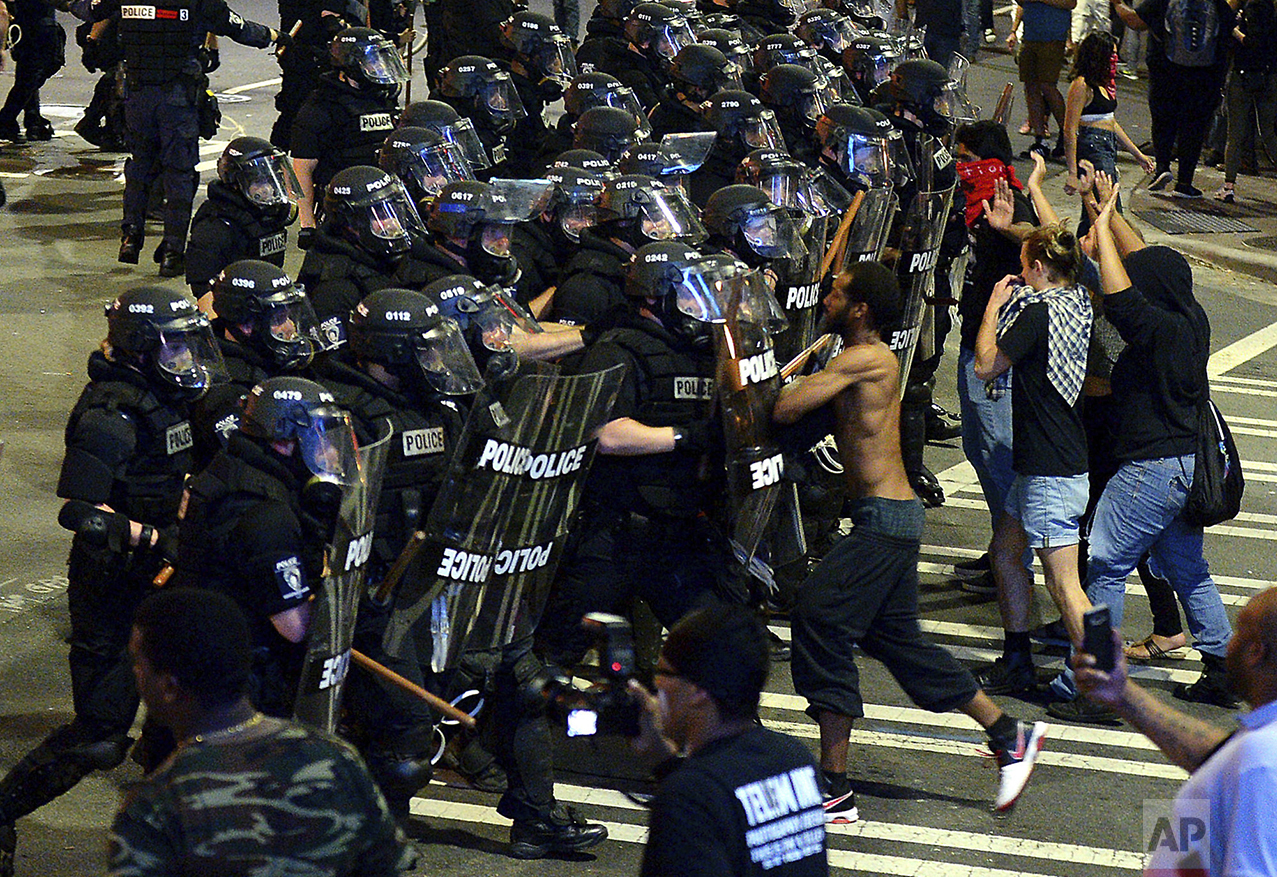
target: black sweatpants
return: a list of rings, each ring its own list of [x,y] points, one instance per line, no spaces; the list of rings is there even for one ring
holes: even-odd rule
[[[1225,71],[1217,67],[1203,68],[1184,67],[1152,56],[1162,50],[1155,45],[1150,47],[1149,84],[1148,100],[1150,109],[1152,142],[1158,171],[1169,170],[1173,153],[1178,157],[1177,184],[1191,185],[1213,114],[1221,102]]]
[[[917,566],[924,516],[921,502],[864,498],[856,501],[850,514],[855,528],[828,553],[802,586],[792,617],[793,649],[791,668],[795,690],[809,701],[807,712],[814,717],[826,711],[858,718],[864,716],[854,646],[882,662],[914,703],[933,712],[945,712],[966,704],[979,690],[972,674],[947,651],[924,638],[918,623]]]

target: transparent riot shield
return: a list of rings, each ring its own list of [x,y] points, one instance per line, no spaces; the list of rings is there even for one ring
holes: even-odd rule
[[[330,732],[336,730],[345,678],[349,667],[358,604],[363,591],[366,566],[371,553],[376,507],[392,436],[388,434],[382,439],[357,451],[355,463],[342,475],[343,489],[333,541],[328,547],[325,577],[314,604],[303,666],[293,716],[301,723]]]
[[[939,191],[918,190],[911,203],[907,205],[901,239],[897,271],[904,303],[901,324],[892,331],[886,341],[901,361],[902,389],[911,366],[927,308],[934,291],[934,273],[953,194],[953,185]]]
[[[843,253],[840,270],[844,270],[854,263],[862,261],[876,261],[880,259],[885,247],[892,217],[895,213],[897,202],[892,187],[888,186],[865,190],[860,206],[850,227]]]
[[[725,322],[715,324],[719,396],[726,447],[730,535],[735,553],[747,567],[767,529],[783,486],[784,456],[771,437],[771,413],[781,387],[780,368],[766,325],[747,316],[764,309],[745,305],[745,299],[767,292],[764,284],[759,284],[756,272],[723,283],[723,312],[728,315]]]
[[[816,324],[820,313],[821,287],[820,264],[827,245],[831,222],[837,223],[837,217],[830,213],[819,215],[804,212],[794,220],[806,250],[801,258],[787,260],[777,282],[775,294],[788,322],[788,328],[774,337],[775,357],[783,365],[814,341]]]
[[[514,510],[493,562],[493,577],[474,609],[474,619],[466,647],[482,650],[499,648],[513,641],[517,635],[535,630],[549,595],[550,587],[569,535],[597,444],[597,433],[611,418],[611,410],[622,381],[624,367],[618,366],[606,371],[574,376],[540,375],[519,380],[533,383],[527,395],[540,405],[528,429],[528,455],[510,502]]]
[[[546,388],[520,377],[500,401],[485,392],[477,396],[451,462],[423,528],[424,540],[402,580],[383,640],[383,648],[392,655],[424,661],[427,655],[435,673],[457,665],[475,621],[475,608],[483,602],[514,504],[538,414],[545,401],[538,396]]]

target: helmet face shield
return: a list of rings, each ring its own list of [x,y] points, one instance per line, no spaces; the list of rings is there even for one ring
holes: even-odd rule
[[[723,273],[711,264],[690,266],[681,270],[682,277],[674,286],[674,304],[679,312],[700,322],[721,324],[726,322],[726,315],[721,302],[721,286],[725,279]]]
[[[652,132],[650,121],[640,102],[632,89],[628,87],[619,87],[604,94],[604,99],[601,105],[624,110],[634,117],[637,127],[635,134],[638,141],[646,140],[651,136]]]
[[[828,107],[829,103],[827,93],[820,87],[829,84],[827,79],[819,83],[816,91],[801,95],[796,105],[797,115],[801,118],[805,119],[813,126]]]
[[[740,135],[746,147],[750,150],[765,148],[787,151],[781,130],[773,112],[769,110],[764,110],[756,116],[751,117],[741,120]]]
[[[490,191],[491,203],[487,205],[485,217],[488,221],[501,222],[525,222],[540,214],[549,207],[554,195],[554,184],[548,180],[536,179],[531,180],[495,178],[490,181]]]
[[[409,79],[409,74],[399,53],[389,42],[379,41],[363,48],[358,58],[360,68],[367,81],[376,85],[390,87],[406,83]]]
[[[799,194],[802,187],[802,168],[796,166],[777,168],[760,177],[754,184],[764,192],[773,204],[790,209],[804,209]]]
[[[438,133],[457,148],[464,159],[473,170],[480,170],[490,167],[492,163],[476,132],[470,119],[462,118],[452,124],[433,127]]]
[[[478,107],[486,114],[494,129],[500,131],[507,131],[527,115],[526,111],[509,75],[503,71],[496,74],[493,79],[484,86],[478,98]]]
[[[591,201],[580,203],[575,203],[560,209],[558,216],[560,227],[565,235],[574,242],[579,242],[581,232],[596,225],[598,215],[597,206]]]
[[[299,422],[295,422],[297,444],[303,463],[313,475],[324,480],[345,484],[357,469],[356,443],[353,430],[346,412],[338,408],[320,407],[307,414],[300,410],[295,413]]]
[[[908,147],[901,132],[897,129],[893,129],[887,142],[892,182],[898,192],[909,186],[915,178],[913,163]]]
[[[721,307],[736,320],[761,326],[770,334],[779,333],[788,327],[788,321],[774,294],[773,286],[762,271],[739,271],[720,285]]]
[[[535,62],[543,79],[557,84],[561,89],[566,89],[578,74],[578,68],[569,39],[563,35],[557,35],[536,54]]]
[[[166,382],[194,398],[201,396],[215,383],[224,382],[229,379],[226,366],[207,319],[190,323],[180,329],[161,329],[153,356],[155,367]]]
[[[860,134],[850,134],[839,158],[843,170],[850,178],[864,182],[870,188],[879,188],[892,183],[891,174],[892,163],[887,139]]]
[[[652,41],[651,49],[667,63],[672,63],[675,57],[682,48],[696,43],[696,37],[692,28],[685,18],[679,16],[671,19],[662,26]]]
[[[805,258],[806,250],[798,230],[787,212],[782,207],[773,206],[750,211],[742,220],[740,226],[743,237],[754,252],[766,259],[791,258],[797,260]]]
[[[322,347],[324,336],[320,329],[318,320],[312,305],[302,292],[296,291],[280,302],[272,302],[262,321],[268,338],[267,345],[274,355],[277,362],[284,368],[297,368],[308,364],[313,357],[316,347]]]
[[[288,157],[279,153],[260,155],[240,164],[239,179],[242,193],[250,203],[263,207],[277,206],[296,203],[302,192]]]
[[[454,320],[443,320],[436,326],[424,331],[415,341],[415,358],[430,385],[438,392],[447,395],[467,395],[477,392],[483,385],[483,379],[466,343],[463,333]]]
[[[390,254],[399,254],[407,252],[411,245],[411,234],[425,235],[425,228],[412,202],[402,184],[396,180],[393,186],[387,189],[386,197],[373,202],[366,207],[366,228],[371,237],[368,242],[372,251]]]
[[[691,243],[698,243],[706,238],[707,234],[698,216],[697,210],[689,201],[681,189],[661,188],[643,205],[641,217],[641,232],[648,240],[682,240]]]
[[[482,249],[490,255],[506,259],[510,254],[510,226],[504,223],[488,222],[482,224],[479,238]]]
[[[401,170],[409,174],[419,189],[432,196],[437,195],[442,188],[449,183],[475,179],[474,171],[460,148],[454,143],[446,142],[441,144],[429,145],[424,144],[411,156],[406,167]]]

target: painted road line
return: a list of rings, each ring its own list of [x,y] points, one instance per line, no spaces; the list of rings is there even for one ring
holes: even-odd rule
[[[1277,345],[1277,323],[1273,323],[1220,349],[1209,357],[1207,370],[1210,379],[1218,378],[1230,370],[1266,352]]]
[[[975,721],[961,712],[936,713],[916,707],[906,707],[878,704],[864,704],[865,720],[927,726],[972,733],[974,740],[983,738],[983,731]],[[1049,736],[1051,741],[1062,741],[1148,751],[1158,751],[1156,745],[1141,733],[1080,725],[1052,724]],[[761,707],[803,713],[808,701],[799,695],[776,693],[763,691],[761,701]]]
[[[277,86],[282,84],[282,79],[278,77],[276,78],[249,83],[226,89],[218,92],[218,94],[237,95],[248,91]]]
[[[1104,756],[1063,753],[1049,750],[1049,742],[1039,757],[1037,764],[1075,770],[1183,781],[1188,774],[1181,768],[1163,761],[1145,761],[1113,758]],[[989,759],[988,751],[982,751],[979,745],[966,740],[951,740],[875,730],[853,729],[850,736],[851,742],[866,746]],[[815,723],[802,723],[763,719],[764,726],[802,739],[819,740],[819,730]]]
[[[1269,379],[1263,379],[1249,378],[1231,375],[1216,376],[1215,380],[1246,386],[1251,386],[1265,388],[1277,389],[1277,381]]]
[[[1211,381],[1211,390],[1214,392],[1260,397],[1273,398],[1277,398],[1277,390],[1262,389],[1258,388],[1227,384],[1216,381]]]
[[[1092,865],[1102,868],[1138,869],[1143,866],[1144,856],[1139,852],[1057,843],[866,820],[851,825],[826,826],[830,837],[855,837],[899,843],[983,852],[1034,859]],[[839,869],[897,875],[963,875],[967,877],[1018,877],[1039,872],[1013,871],[947,863],[942,861],[866,853],[831,847],[828,852],[831,867]],[[413,816],[467,823],[508,827],[512,821],[497,813],[494,807],[463,802],[414,797],[409,805]],[[646,810],[617,792],[556,784],[556,798],[575,804],[586,803],[634,812]],[[648,833],[647,825],[626,822],[600,821],[607,828],[610,841],[637,844],[646,844]]]

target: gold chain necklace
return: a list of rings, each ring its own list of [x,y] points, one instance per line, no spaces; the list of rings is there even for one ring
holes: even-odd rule
[[[229,727],[213,731],[192,735],[189,740],[196,743],[201,743],[211,740],[232,736],[260,724],[266,718],[262,712],[255,712],[252,716],[245,721]]]

